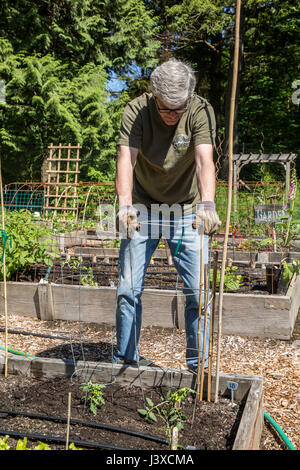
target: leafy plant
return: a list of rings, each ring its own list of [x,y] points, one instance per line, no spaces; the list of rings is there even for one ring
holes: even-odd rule
[[[87,269],[87,274],[81,275],[80,279],[83,286],[88,286],[97,287],[98,285],[98,283],[94,281],[92,268],[90,266],[89,268],[83,267]]]
[[[231,267],[226,267],[225,269],[224,282],[224,290],[227,291],[235,291],[239,289],[243,284],[243,276],[239,274],[236,274],[237,268],[238,270],[237,266],[233,266]],[[216,287],[219,287],[221,274],[220,270],[217,271]],[[213,272],[213,269],[211,269],[210,272],[210,277],[212,283]]]
[[[10,448],[10,447],[7,442],[9,438],[9,436],[7,435],[3,438],[5,439],[0,438],[0,450],[9,450]]]
[[[15,451],[16,450],[26,450],[24,451],[31,450],[31,449],[27,447],[27,437],[23,437],[25,438],[23,440],[19,439],[17,443]],[[33,450],[51,450],[50,446],[48,444],[41,442],[39,442],[38,445],[33,448]]]
[[[19,439],[17,443],[15,451],[16,450],[26,450],[24,451],[33,450],[39,450],[37,451],[46,450],[52,450],[50,446],[47,444],[39,441],[37,445],[33,447],[33,449],[27,447],[27,436],[26,438],[25,436],[23,440]],[[7,442],[10,436],[6,435],[4,439],[0,438],[0,450],[10,450],[10,447]],[[71,443],[69,446],[70,451],[71,450],[82,450],[81,448],[77,448],[74,444],[75,443]]]
[[[95,384],[92,383],[92,381],[88,381],[88,383],[83,384],[79,387],[85,392],[85,395],[81,398],[87,400],[90,406],[90,409],[94,415],[96,415],[98,410],[105,402],[105,400],[103,396],[103,390],[105,387],[105,385]]]
[[[288,285],[290,282],[294,274],[298,275],[296,276],[300,275],[300,261],[296,260],[294,260],[290,263],[286,262],[283,264],[283,281]]]
[[[150,421],[157,422],[157,417],[161,418],[164,424],[164,428],[169,444],[171,444],[172,434],[173,427],[177,427],[178,431],[182,430],[184,426],[183,422],[187,419],[182,410],[182,403],[189,393],[196,393],[195,390],[185,387],[172,393],[169,389],[165,398],[161,396],[161,402],[155,405],[149,397],[145,397],[148,404],[145,409],[137,409],[138,413],[143,417],[145,421]]]
[[[87,268],[86,266],[82,265],[80,260],[76,257],[74,256],[69,258],[69,260],[61,262],[63,267],[67,267],[71,269],[76,270],[80,272],[80,281],[83,286],[88,286],[97,287],[98,283],[94,281],[92,267]],[[81,274],[82,269],[87,274]]]
[[[6,237],[5,253],[6,271],[7,279],[11,278],[13,274],[22,269],[23,270],[29,266],[36,263],[44,263],[52,266],[54,258],[59,256],[59,251],[53,244],[53,240],[51,240],[52,232],[47,228],[34,219],[32,214],[26,210],[8,211],[5,215],[5,233],[2,232],[2,243],[0,249],[0,256],[3,257],[4,241]],[[3,279],[3,263],[1,263],[1,279]]]

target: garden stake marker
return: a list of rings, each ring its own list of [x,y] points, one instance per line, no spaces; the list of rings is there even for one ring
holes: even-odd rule
[[[224,239],[221,270],[220,278],[219,297],[218,320],[218,342],[217,349],[216,372],[215,403],[218,402],[219,379],[220,365],[220,353],[222,329],[222,313],[223,303],[224,281],[226,263],[227,253],[227,249],[229,230],[231,209],[232,195],[233,163],[233,139],[234,123],[235,107],[239,57],[239,42],[240,20],[241,0],[237,0],[236,5],[236,14],[235,35],[234,52],[233,71],[231,95],[229,123],[228,148],[228,185],[227,206],[226,221]]]
[[[227,383],[227,388],[231,390],[231,403],[233,407],[234,404],[234,391],[237,390],[238,386],[238,383],[237,382],[229,381]]]
[[[200,381],[200,342],[201,324],[202,302],[202,298],[203,276],[203,233],[201,233],[200,238],[200,276],[199,301],[198,322],[198,357],[197,378],[197,398],[198,402],[200,397],[199,393]]]
[[[208,304],[208,266],[209,265],[205,264],[204,269],[204,337],[202,351],[202,359],[201,372],[200,389],[200,393],[199,400],[202,401],[203,397],[204,372],[205,361],[207,333],[207,326]]]
[[[208,371],[207,394],[207,400],[211,402],[211,379],[212,369],[213,347],[213,341],[214,319],[215,308],[216,286],[217,273],[218,263],[218,253],[217,250],[214,254],[213,263],[213,276],[212,280],[211,299],[210,323],[209,349],[209,360]]]

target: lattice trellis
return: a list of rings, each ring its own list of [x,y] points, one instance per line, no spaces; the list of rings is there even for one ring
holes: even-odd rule
[[[50,143],[49,150],[49,156],[47,160],[48,167],[47,174],[45,205],[44,207],[46,216],[50,214],[56,216],[58,212],[64,221],[66,218],[66,214],[70,212],[75,219],[78,209],[78,196],[77,192],[78,182],[80,155],[81,145],[72,146],[71,144],[65,145],[59,144],[57,147]]]

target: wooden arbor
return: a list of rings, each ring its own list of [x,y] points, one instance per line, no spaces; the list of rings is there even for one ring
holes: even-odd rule
[[[254,154],[250,153],[248,154],[237,154],[233,155],[233,186],[234,192],[233,196],[234,212],[236,212],[237,208],[237,194],[240,183],[240,172],[243,166],[247,164],[254,163],[279,163],[283,165],[285,169],[286,177],[285,200],[287,204],[290,188],[290,179],[291,165],[296,159],[297,154],[293,153],[281,154]]]
[[[78,210],[78,198],[77,191],[79,170],[80,154],[81,147],[78,143],[75,147],[69,144],[67,146],[60,144],[57,147],[50,143],[49,150],[49,156],[47,160],[47,165],[48,169],[46,171],[47,175],[45,205],[45,215],[47,215],[51,212],[55,217],[58,211],[62,215],[62,219],[66,221],[66,214],[71,212],[73,217],[76,217]]]

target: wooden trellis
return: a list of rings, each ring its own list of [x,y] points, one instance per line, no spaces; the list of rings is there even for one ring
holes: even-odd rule
[[[290,188],[290,182],[291,164],[296,160],[297,154],[293,153],[281,154],[283,153],[275,154],[254,154],[250,153],[248,154],[237,154],[233,155],[233,186],[234,192],[233,196],[234,212],[236,212],[237,208],[237,195],[239,186],[242,181],[240,178],[240,172],[243,166],[247,164],[254,163],[278,163],[282,164],[285,169],[286,177],[285,200],[287,204]]]
[[[48,168],[46,171],[47,175],[45,205],[44,207],[46,216],[51,213],[55,216],[59,213],[65,221],[66,219],[66,214],[71,212],[74,219],[78,210],[78,198],[77,191],[79,170],[80,154],[81,145],[72,146],[71,144],[65,145],[59,144],[57,147],[50,143],[49,150],[49,156],[47,160]]]

